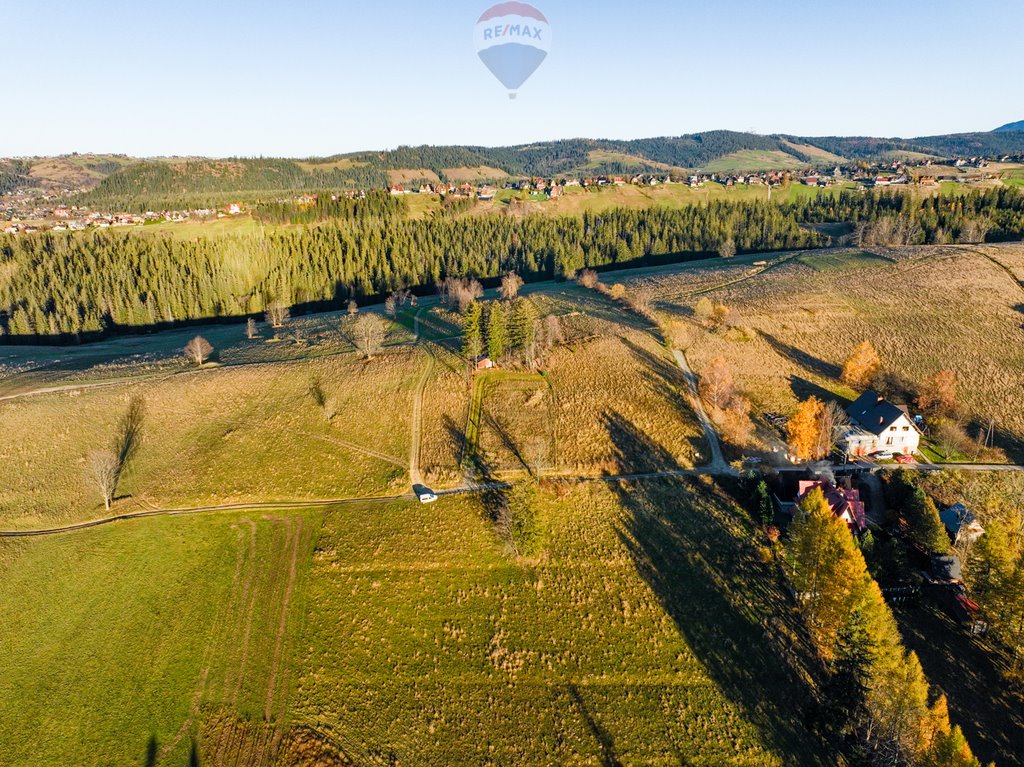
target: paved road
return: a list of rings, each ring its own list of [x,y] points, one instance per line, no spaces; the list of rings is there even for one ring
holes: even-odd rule
[[[706,468],[712,473],[721,474],[730,474],[734,473],[724,459],[717,431],[706,412],[699,394],[698,380],[689,365],[682,351],[673,349],[673,355],[683,374],[690,392],[691,406],[696,414],[704,432],[705,439],[711,451],[711,461]]]

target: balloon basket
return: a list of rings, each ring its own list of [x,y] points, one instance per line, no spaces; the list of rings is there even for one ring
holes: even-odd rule
[[[517,94],[511,91],[508,95],[510,100],[516,100],[517,96]]]

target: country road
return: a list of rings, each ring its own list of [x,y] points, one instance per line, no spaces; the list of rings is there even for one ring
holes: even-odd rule
[[[701,425],[711,453],[711,460],[707,467],[711,473],[728,474],[734,473],[724,459],[718,434],[705,409],[699,394],[698,380],[688,363],[682,351],[673,349],[673,355],[686,380],[690,392],[691,406]]]
[[[74,532],[120,522],[159,517],[185,516],[235,511],[310,508],[325,508],[338,506],[415,500],[416,496],[411,493],[400,495],[368,497],[355,497],[301,501],[261,502],[247,502],[230,504],[150,510],[128,513],[51,528],[17,531],[0,531],[0,538],[14,538],[35,537]],[[461,487],[436,493],[440,497],[473,494],[508,487],[508,483],[499,482]]]

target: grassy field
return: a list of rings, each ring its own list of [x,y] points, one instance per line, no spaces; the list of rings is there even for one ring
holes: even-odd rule
[[[740,150],[716,159],[706,165],[702,170],[711,173],[748,172],[763,170],[782,170],[803,168],[807,167],[807,163],[795,157],[780,150],[749,150]]]
[[[350,505],[319,512],[235,513],[131,522],[62,537],[0,543],[0,753],[9,767],[118,764],[289,767],[312,764],[572,764],[811,765],[831,763],[830,755],[806,735],[798,705],[812,670],[783,663],[805,650],[791,610],[751,540],[747,523],[726,495],[709,483],[630,487],[598,484],[542,493],[546,550],[530,562],[511,558],[488,520],[488,507],[472,499],[446,499],[436,506],[402,503]]]
[[[756,765],[828,763],[827,755],[816,755],[784,694],[799,695],[799,683],[777,659],[763,632],[777,609],[781,635],[788,612],[773,587],[749,591],[728,585],[761,567],[732,506],[708,488],[668,485],[654,489],[581,487],[560,498],[543,496],[549,546],[538,562],[517,562],[505,556],[477,504],[446,502],[438,508],[391,507],[373,516],[345,512],[328,516],[312,567],[294,708],[296,720],[313,726],[358,764],[629,764]]]
[[[5,348],[0,396],[61,385],[71,388],[0,402],[0,529],[26,529],[104,516],[99,497],[83,478],[87,453],[110,442],[132,396],[145,398],[142,446],[121,483],[114,511],[208,504],[406,494],[415,399],[422,395],[421,470],[430,485],[448,489],[462,482],[466,447],[492,471],[514,478],[541,462],[540,551],[527,559],[515,557],[493,523],[500,495],[448,496],[429,506],[407,500],[360,502],[321,509],[238,511],[137,520],[60,536],[0,541],[0,761],[6,765],[192,765],[266,767],[369,765],[831,765],[838,757],[807,734],[805,703],[819,676],[772,561],[728,487],[703,479],[629,483],[598,479],[605,474],[659,472],[701,465],[709,457],[679,370],[647,320],[604,295],[566,282],[524,286],[539,315],[558,315],[565,342],[545,356],[539,372],[505,369],[473,379],[459,355],[459,317],[429,301],[399,313],[383,354],[361,361],[338,331],[338,314],[299,318],[277,339],[246,340],[240,324],[202,328],[220,352],[216,365],[192,371],[176,356],[194,328],[68,349]],[[694,325],[687,356],[697,371],[722,354],[757,410],[788,412],[807,394],[854,395],[836,377],[851,346],[870,337],[888,367],[916,380],[946,366],[955,368],[969,421],[996,416],[1005,445],[1024,436],[1024,416],[1015,403],[1024,362],[1024,247],[949,247],[870,252],[855,250],[747,256],[618,273],[613,280],[650,289],[655,313]],[[985,674],[962,697],[937,652],[921,654],[927,670],[950,695],[953,721],[1016,722],[1000,700],[982,702]],[[993,488],[950,474],[928,488],[939,501],[966,500],[987,519],[999,512],[995,492],[1014,498],[1020,487]],[[738,311],[736,328],[712,332],[697,328],[692,309],[703,295]],[[910,643],[930,647],[929,623],[911,616],[903,629]],[[1000,737],[972,736],[972,741],[998,756]],[[310,391],[317,380],[326,409]]]
[[[0,520],[5,529],[28,528],[103,516],[100,498],[85,476],[85,458],[92,451],[114,442],[117,423],[131,396],[143,397],[147,411],[140,450],[120,484],[114,511],[123,512],[153,507],[233,503],[238,501],[329,499],[359,495],[389,494],[406,491],[412,395],[424,364],[423,353],[410,347],[399,347],[367,363],[349,355],[301,362],[216,369],[122,385],[42,395],[0,403],[0,429],[6,436],[0,447]],[[308,393],[312,379],[318,378],[335,414],[331,421]],[[390,403],[388,408],[369,408],[366,404],[381,399]]]
[[[258,337],[251,340],[247,338],[243,321],[187,327],[155,333],[116,337],[104,341],[77,346],[7,346],[0,348],[0,398],[45,388],[76,386],[121,381],[189,371],[192,367],[183,354],[183,347],[198,334],[206,338],[214,347],[213,364],[229,367],[262,363],[297,362],[352,353],[353,347],[340,329],[344,313],[335,312],[295,317],[282,329],[274,330],[264,323],[257,324]],[[386,341],[390,347],[412,342],[412,325],[391,323]]]
[[[294,684],[291,658],[306,596],[305,580],[320,517],[289,511],[278,515],[226,515],[206,518],[146,520],[62,537],[0,544],[0,728],[0,760],[6,765],[186,765],[194,743],[203,750],[202,764],[228,764],[214,756],[231,744],[228,723],[266,722],[272,731],[287,715],[287,701]]]
[[[765,272],[738,265],[686,270],[649,280],[660,297],[659,309],[667,315],[687,318],[700,295],[736,308],[740,324],[752,332],[698,332],[688,355],[698,372],[719,354],[727,359],[741,388],[759,409],[789,413],[799,399],[822,391],[849,398],[855,393],[837,381],[842,363],[854,344],[869,338],[879,351],[886,367],[915,382],[941,369],[952,368],[958,374],[960,398],[969,424],[997,419],[1003,445],[1019,457],[1024,433],[1024,411],[1005,404],[1016,400],[1024,358],[1021,340],[1024,291],[1018,281],[1024,270],[1021,246],[914,248],[868,254],[858,251],[807,254],[786,260]]]

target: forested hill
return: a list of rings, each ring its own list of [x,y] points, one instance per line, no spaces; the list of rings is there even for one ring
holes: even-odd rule
[[[993,131],[998,133],[1003,132],[1024,132],[1024,120],[1014,122],[1001,126]]]
[[[406,200],[376,190],[363,199],[345,199],[333,204],[329,220],[320,225],[274,228],[258,235],[181,239],[169,235],[145,236],[118,230],[0,235],[0,341],[71,342],[141,328],[166,327],[182,322],[260,314],[271,301],[283,301],[298,312],[340,308],[353,296],[361,302],[405,288],[431,290],[443,277],[460,276],[493,279],[512,269],[529,280],[568,276],[585,267],[618,268],[701,258],[722,250],[748,253],[809,248],[827,244],[827,237],[809,223],[857,224],[866,243],[913,244],[1019,239],[1024,233],[1024,194],[1010,187],[948,197],[917,197],[897,192],[862,194],[850,191],[790,203],[717,201],[680,208],[617,209],[560,218],[499,216],[408,218]],[[272,207],[264,212],[272,218],[286,212]]]
[[[418,146],[377,152],[365,151],[323,158],[291,159],[245,158],[132,160],[120,157],[91,162],[76,156],[0,162],[0,192],[33,185],[57,160],[65,178],[68,166],[89,175],[83,188],[95,188],[76,199],[87,204],[163,208],[222,203],[239,196],[254,198],[282,193],[331,189],[379,188],[389,183],[417,184],[423,181],[498,181],[510,177],[550,177],[700,170],[726,157],[730,167],[752,171],[808,166],[828,166],[843,162],[889,159],[895,154],[941,157],[1024,155],[1024,132],[1004,128],[1000,131],[914,138],[769,136],[721,130],[679,136],[632,140],[572,139],[505,147],[453,146]]]

